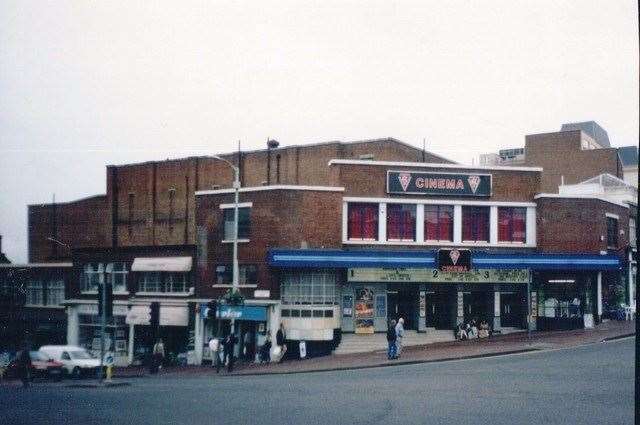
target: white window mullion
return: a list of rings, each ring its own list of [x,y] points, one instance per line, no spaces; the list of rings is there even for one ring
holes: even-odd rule
[[[378,229],[378,240],[383,241],[387,240],[386,232],[387,204],[385,203],[380,203],[379,206]]]
[[[490,244],[498,244],[498,206],[490,206],[490,215],[489,219],[490,227]]]
[[[458,244],[462,242],[462,205],[456,204],[454,205],[453,224],[454,228],[453,235],[454,243],[458,243]]]
[[[537,233],[536,224],[537,226],[536,219],[536,207],[528,207],[526,211],[526,244],[529,245],[534,246],[537,244],[536,237]]]
[[[342,211],[342,238],[343,242],[348,240],[348,204],[347,202],[343,202]]]
[[[416,211],[416,242],[424,242],[424,204],[418,204]]]

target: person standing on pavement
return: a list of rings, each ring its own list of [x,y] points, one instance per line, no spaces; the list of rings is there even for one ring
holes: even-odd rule
[[[157,340],[157,341],[153,348],[152,353],[152,368],[151,373],[157,373],[161,366],[165,356],[165,351],[163,342],[161,338]]]
[[[283,323],[280,323],[279,329],[278,330],[276,334],[276,343],[280,350],[280,356],[278,362],[282,361],[287,350],[287,347],[285,343],[286,337],[285,331]]]
[[[216,338],[211,338],[209,342],[209,346],[211,354],[212,362],[212,367],[216,367],[216,373],[219,373],[220,367],[220,341]]]
[[[238,340],[238,338],[232,333],[228,335],[226,340],[224,349],[225,353],[225,357],[228,357],[228,361],[227,368],[228,372],[232,372],[233,368],[234,360],[234,347]]]
[[[21,380],[24,388],[29,387],[31,366],[32,368],[31,360],[28,349],[25,344],[25,346],[20,352],[17,359],[18,373]]]
[[[396,340],[395,344],[396,348],[395,358],[399,358],[401,354],[402,350],[402,343],[404,335],[404,330],[403,323],[404,325],[404,320],[402,317],[398,319],[398,322],[395,327]]]
[[[270,353],[272,345],[271,340],[271,338],[269,334],[267,334],[266,337],[264,344],[261,346],[260,353],[260,363],[264,362],[269,363],[271,360]]]
[[[387,330],[388,352],[388,359],[390,360],[396,358],[396,333],[395,328],[396,322],[395,320],[391,320],[390,324]]]

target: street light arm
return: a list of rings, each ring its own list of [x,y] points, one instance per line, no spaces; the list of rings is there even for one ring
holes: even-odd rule
[[[229,161],[219,156],[215,155],[212,157],[214,158],[224,162],[228,165],[236,172],[240,171],[239,170],[239,168],[235,165]]]

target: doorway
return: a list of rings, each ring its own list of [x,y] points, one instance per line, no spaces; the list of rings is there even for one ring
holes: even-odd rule
[[[527,305],[519,294],[515,293],[501,293],[500,298],[501,326],[506,327],[523,327],[523,305]]]
[[[475,291],[473,292],[468,292],[464,293],[463,301],[464,305],[464,313],[463,317],[465,323],[469,323],[472,319],[476,319],[478,323],[484,320],[489,321],[493,316],[490,312],[489,308],[491,304],[490,300],[491,292],[479,291]]]
[[[387,317],[389,321],[393,319],[397,321],[401,316],[404,320],[404,330],[416,330],[418,329],[416,318],[419,299],[417,289],[399,289],[397,290],[391,290],[387,291],[388,312]]]
[[[453,291],[449,290],[444,291],[427,291],[426,296],[426,327],[432,327],[436,329],[452,329],[452,314],[454,303]]]

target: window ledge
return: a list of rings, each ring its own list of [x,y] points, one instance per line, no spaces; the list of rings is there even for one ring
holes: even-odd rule
[[[237,242],[240,243],[246,243],[250,242],[250,239],[238,239]],[[235,241],[233,240],[222,240],[221,243],[227,244],[232,243]]]
[[[59,305],[51,305],[33,304],[25,304],[24,307],[27,308],[33,308],[52,309],[58,309],[62,310],[66,307]]]
[[[233,288],[233,285],[231,284],[214,284],[213,283],[212,288]],[[259,286],[256,284],[240,284],[236,286],[239,288],[256,288]]]
[[[86,295],[97,295],[98,293],[97,289],[96,291],[92,290],[90,291],[81,291],[81,294]],[[129,291],[113,291],[113,295],[128,295],[130,294]]]
[[[136,295],[145,296],[175,296],[186,297],[192,295],[190,292],[142,292],[138,291],[140,292],[136,292]]]

